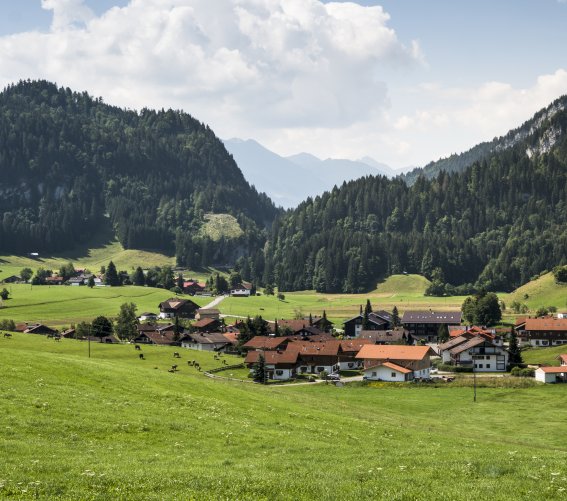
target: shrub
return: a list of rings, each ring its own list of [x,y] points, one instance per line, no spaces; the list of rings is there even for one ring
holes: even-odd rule
[[[455,366],[450,364],[446,364],[440,363],[437,367],[439,371],[450,372],[472,372],[472,367]]]

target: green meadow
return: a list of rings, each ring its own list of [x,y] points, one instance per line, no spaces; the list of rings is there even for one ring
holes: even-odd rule
[[[91,288],[83,286],[79,287],[67,286],[39,286],[7,284],[11,299],[3,302],[4,307],[0,309],[0,319],[11,319],[17,322],[32,321],[42,322],[54,327],[68,326],[84,320],[89,321],[99,315],[113,317],[117,315],[121,304],[128,302],[134,302],[138,308],[138,313],[149,311],[155,313],[159,312],[159,303],[173,296],[171,292],[163,289],[133,286],[115,287],[97,287]],[[212,298],[200,297],[190,297],[200,305],[207,304]]]
[[[525,363],[530,364],[541,364],[553,366],[560,366],[560,361],[556,358],[562,354],[567,354],[567,344],[562,346],[558,346],[543,348],[530,348],[522,351],[522,356]]]
[[[17,334],[11,339],[0,338],[0,499],[70,499],[93,500],[124,499],[265,499],[372,500],[567,499],[567,422],[562,414],[567,404],[567,387],[550,385],[516,389],[480,387],[476,405],[472,400],[472,389],[456,387],[382,387],[315,385],[270,387],[208,379],[184,362],[197,357],[205,368],[220,364],[210,354],[181,350],[181,360],[173,359],[171,347],[143,347],[147,360],[141,361],[131,345],[110,346],[91,343],[92,357],[88,359],[86,343],[67,339],[58,343],[39,336]],[[174,360],[181,369],[173,374],[166,370]]]

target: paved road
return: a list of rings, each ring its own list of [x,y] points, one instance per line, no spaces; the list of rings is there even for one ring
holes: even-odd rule
[[[214,308],[224,300],[225,298],[230,297],[227,295],[221,295],[223,296],[219,296],[215,297],[215,299],[205,306],[201,307],[205,309],[210,309]]]

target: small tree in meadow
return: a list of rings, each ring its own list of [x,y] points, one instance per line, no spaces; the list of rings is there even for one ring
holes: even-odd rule
[[[100,338],[101,343],[103,338],[107,336],[111,336],[113,332],[113,328],[112,323],[109,319],[103,316],[98,316],[93,320],[91,328],[91,334],[96,337]]]

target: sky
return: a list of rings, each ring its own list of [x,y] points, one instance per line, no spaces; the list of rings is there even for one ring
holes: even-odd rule
[[[0,3],[0,88],[22,79],[46,79],[80,92],[85,90],[108,103],[133,109],[150,108],[180,108],[210,126],[220,138],[254,139],[280,155],[307,152],[322,158],[358,159],[367,156],[396,168],[419,166],[507,133],[567,91],[567,0],[360,0],[351,2],[316,0],[20,0]]]

